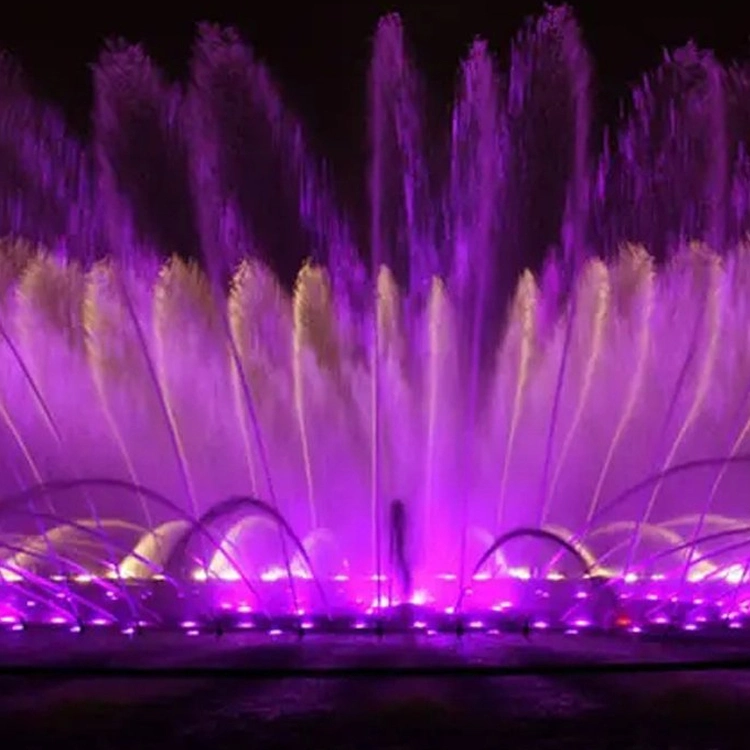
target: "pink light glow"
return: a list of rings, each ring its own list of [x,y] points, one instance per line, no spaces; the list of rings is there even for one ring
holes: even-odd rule
[[[241,41],[202,31],[185,85],[167,86],[156,65],[132,49],[108,52],[97,65],[92,142],[81,144],[30,94],[4,93],[0,143],[24,179],[0,178],[0,250],[4,261],[0,303],[19,347],[0,346],[0,373],[8,471],[0,477],[3,495],[51,481],[67,483],[64,516],[54,522],[27,503],[25,520],[6,518],[4,531],[37,555],[6,553],[0,576],[0,622],[36,625],[125,625],[137,619],[194,633],[222,628],[308,629],[331,613],[364,629],[389,618],[429,629],[493,629],[521,621],[553,629],[682,623],[716,625],[737,600],[747,613],[747,550],[721,545],[748,525],[743,490],[750,482],[750,463],[735,443],[748,375],[750,189],[750,136],[740,127],[750,83],[708,56],[690,59],[691,77],[671,57],[633,93],[626,119],[611,124],[612,150],[591,137],[595,96],[587,53],[572,15],[558,8],[532,24],[515,45],[508,70],[479,43],[459,69],[454,102],[445,120],[444,162],[423,139],[423,104],[400,22],[391,16],[379,23],[373,39],[369,158],[372,238],[359,248],[359,220],[320,175],[323,155],[310,153],[302,125],[287,111],[265,68]],[[655,436],[662,424],[682,424],[663,467]],[[690,362],[690,398],[676,392],[680,362]],[[95,529],[101,548],[81,556],[80,537]],[[718,477],[713,491],[695,478],[698,463]],[[227,138],[244,119],[252,138]],[[148,117],[124,117],[137,103]],[[681,323],[701,317],[694,335]],[[734,444],[733,455],[704,458]],[[136,476],[141,486],[106,476]]]

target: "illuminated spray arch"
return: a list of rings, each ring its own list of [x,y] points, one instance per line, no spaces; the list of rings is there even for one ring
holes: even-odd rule
[[[95,521],[89,518],[79,518],[59,524],[42,533],[23,537],[23,551],[15,554],[6,561],[10,564],[19,567],[26,567],[27,562],[24,557],[28,558],[35,552],[40,552],[53,546],[58,550],[79,550],[86,548],[93,550],[100,550],[102,546],[111,546],[112,541],[109,536],[104,537],[92,537],[88,534],[82,533],[82,529],[91,529],[104,531],[121,530],[131,532],[135,535],[142,535],[146,529],[141,525],[117,519],[103,519]],[[101,556],[93,552],[89,555],[94,562],[116,563],[108,559],[102,560]]]
[[[29,514],[36,518],[45,517],[41,513],[24,510],[26,504],[37,497],[58,494],[68,491],[95,487],[121,490],[139,495],[171,511],[179,517],[174,525],[161,527],[156,532],[144,534],[135,549],[122,552],[127,569],[136,569],[135,560],[149,568],[161,568],[171,578],[173,571],[183,572],[187,559],[188,548],[194,540],[204,538],[215,551],[220,549],[235,569],[240,579],[261,604],[262,597],[234,559],[230,558],[226,548],[211,535],[210,525],[240,511],[258,513],[273,520],[286,538],[291,541],[314,582],[323,603],[327,606],[326,595],[314,573],[310,558],[304,546],[284,517],[272,506],[256,498],[243,496],[232,497],[215,505],[199,519],[194,519],[178,505],[154,490],[128,481],[105,477],[99,478],[60,480],[36,485],[0,500],[0,517],[14,513]],[[108,535],[95,531],[102,524],[87,520],[85,526],[61,517],[52,516],[48,519],[60,526],[70,526],[89,534],[97,534],[110,546],[122,546]],[[154,552],[160,548],[165,551],[163,566],[150,560],[139,552]],[[110,561],[117,567],[121,562],[117,561]]]
[[[585,561],[592,573],[598,568],[598,562],[596,556],[588,546],[579,541],[574,541],[574,533],[564,526],[548,524],[542,528],[551,533],[560,539],[564,539],[569,541],[573,545],[580,555]]]
[[[37,498],[79,489],[96,488],[116,489],[139,495],[172,512],[181,520],[186,522],[195,536],[204,538],[214,549],[218,549],[219,545],[210,532],[207,527],[203,526],[176,503],[163,495],[147,487],[124,480],[107,477],[57,480],[36,485],[0,499],[0,517],[23,509],[28,502]],[[233,562],[242,582],[263,608],[263,600],[257,589],[242,571],[240,567]],[[21,511],[34,517],[41,518],[44,514],[28,511]],[[56,516],[51,517],[57,523],[66,523],[66,519]],[[135,557],[148,566],[154,565],[138,555]],[[92,529],[86,530],[93,534]],[[115,540],[109,540],[111,545]],[[134,557],[135,553],[129,551]]]
[[[14,565],[4,559],[0,564],[0,578],[7,576],[29,582],[51,592],[56,598],[62,594],[64,599],[81,604],[109,618],[110,613],[86,597],[76,593],[62,581],[57,582],[43,575],[38,575],[24,566]],[[138,610],[145,611],[150,615],[154,614],[141,602],[134,599],[127,590],[121,578],[102,576],[93,577],[88,576],[88,569],[76,560],[63,553],[57,554],[56,561],[63,563],[70,569],[76,570],[78,575],[86,575],[86,581],[117,596],[121,596],[128,606],[132,617],[136,618]],[[14,545],[8,542],[0,542],[0,548],[10,553],[16,558],[34,558],[47,562],[50,554],[26,547]],[[104,543],[102,534],[98,529],[78,524],[74,521],[70,521],[69,526],[79,533],[87,533],[96,538],[100,543]],[[60,518],[53,514],[46,514],[45,519],[56,521]],[[75,609],[71,614],[77,617]]]
[[[589,534],[602,517],[640,493],[650,489],[659,484],[665,479],[701,469],[712,468],[722,469],[737,465],[750,465],[750,453],[739,453],[713,458],[697,459],[674,465],[646,477],[635,484],[628,487],[613,497],[608,503],[601,505],[578,537],[583,538]],[[706,517],[719,517],[706,513]],[[638,521],[639,525],[643,525],[643,521]]]
[[[120,571],[123,576],[135,578],[147,578],[153,576],[153,567],[143,565],[142,559],[149,560],[161,570],[165,568],[169,556],[181,537],[190,527],[190,523],[185,520],[179,519],[165,522],[155,529],[144,533],[133,550],[120,564]]]
[[[27,547],[7,544],[6,550],[10,555],[5,564],[5,569],[11,569],[28,557],[43,551],[49,542],[64,551],[69,547],[105,548],[116,546],[112,533],[121,530],[138,535],[138,543],[120,559],[119,569],[123,577],[150,577],[164,568],[168,573],[183,572],[189,560],[189,548],[197,539],[207,539],[214,551],[211,569],[220,563],[231,565],[241,574],[241,569],[230,560],[225,547],[249,524],[260,524],[280,529],[293,546],[298,562],[312,572],[310,552],[316,544],[335,543],[335,538],[323,529],[316,530],[303,541],[294,532],[282,515],[267,503],[252,497],[233,497],[218,503],[196,521],[174,503],[155,492],[128,482],[106,478],[52,482],[37,486],[0,500],[0,516],[17,512],[17,507],[38,496],[85,487],[107,487],[138,493],[167,508],[180,517],[165,523],[151,531],[141,525],[117,519],[80,519],[71,521],[50,516],[47,520],[57,523],[46,533],[27,537]],[[697,515],[673,518],[658,525],[634,521],[616,521],[590,529],[588,538],[633,531],[637,528],[644,534],[669,545],[651,560],[728,536],[750,533],[750,528],[733,519],[716,514],[709,514],[702,521],[722,530],[688,542],[676,529],[694,524],[701,518]],[[521,528],[510,531],[493,540],[476,564],[474,572],[478,573],[493,555],[501,554],[503,546],[514,539],[526,537],[547,540],[579,561],[583,576],[601,574],[600,560],[567,529],[553,526],[542,528]],[[238,513],[245,514],[218,543],[212,537],[212,527]],[[621,493],[596,516],[610,509],[624,498],[656,480],[654,476]],[[726,459],[692,462],[674,467],[672,473],[702,466],[724,464]],[[736,462],[746,462],[750,456],[736,456]],[[320,583],[314,579],[323,597]],[[45,515],[33,512],[39,519]],[[745,546],[744,541],[734,546]]]
[[[38,603],[43,603],[66,617],[77,619],[78,615],[78,605],[87,607],[106,617],[111,617],[110,613],[84,597],[43,576],[38,575],[29,570],[21,568],[15,568],[2,560],[0,564],[0,580],[6,576],[11,577],[15,585],[21,582],[20,587],[29,598]],[[67,609],[60,601],[67,601],[72,609]],[[23,552],[23,548],[17,548],[17,552]],[[104,586],[107,582],[99,582]],[[40,595],[39,590],[46,593]],[[65,595],[60,597],[60,593]],[[132,613],[135,608],[131,608]]]
[[[550,541],[570,554],[580,565],[583,578],[590,576],[592,568],[584,554],[573,544],[564,537],[549,529],[529,527],[520,527],[507,532],[497,537],[491,546],[484,552],[475,565],[472,571],[472,578],[477,575],[482,568],[495,553],[509,542],[516,539],[527,538],[539,539]],[[468,586],[463,586],[459,594],[455,609],[459,610],[467,592]]]
[[[301,540],[297,536],[281,513],[268,503],[250,496],[235,496],[227,499],[213,506],[200,517],[195,525],[190,526],[182,534],[168,556],[166,565],[167,569],[181,572],[187,558],[187,551],[191,544],[197,537],[200,529],[208,529],[218,522],[239,512],[260,514],[261,518],[268,519],[276,526],[281,529],[302,556],[312,574],[312,566]],[[220,545],[215,550],[222,549]]]
[[[642,535],[657,542],[665,542],[670,549],[682,545],[685,541],[684,537],[672,530],[661,525],[648,523],[642,523],[640,527]],[[615,521],[593,530],[587,537],[590,540],[596,537],[611,534],[634,531],[638,526],[638,522],[629,520],[630,521]],[[598,563],[601,565],[620,550],[630,545],[630,537],[618,541],[606,551],[597,557]]]
[[[738,526],[734,528],[730,528],[704,535],[694,540],[687,541],[677,547],[665,550],[651,557],[648,562],[652,562],[672,554],[686,550],[690,550],[701,544],[741,535],[750,535],[750,526]],[[711,555],[715,555],[721,553],[721,549],[710,553],[706,556],[697,560],[693,560],[692,565],[706,559]],[[742,545],[750,544],[750,540],[739,543]]]
[[[317,589],[322,602],[327,609],[327,597],[321,584],[315,575],[310,558],[302,542],[281,513],[269,504],[257,498],[246,496],[234,496],[216,504],[205,513],[181,535],[167,558],[165,569],[178,577],[191,572],[184,570],[189,557],[188,552],[192,542],[218,522],[239,512],[248,513],[258,513],[274,522],[284,536],[292,543],[305,565]],[[238,576],[243,574],[235,561],[230,561],[237,570]],[[214,552],[222,550],[221,544],[213,544]],[[289,575],[289,584],[293,586],[293,576]]]
[[[618,507],[639,494],[656,486],[669,477],[676,476],[698,470],[715,468],[726,469],[732,466],[750,465],[750,453],[736,453],[717,457],[696,459],[673,465],[648,476],[618,493],[607,503],[600,505],[590,520],[581,531],[570,537],[568,541],[577,547],[598,528],[597,525],[602,518]],[[730,518],[716,514],[695,514],[696,522],[703,517],[704,521],[726,526],[736,524]],[[633,522],[637,534],[640,534],[646,524],[640,519]],[[673,519],[672,525],[684,524],[689,516]],[[559,555],[553,559],[552,564],[558,559]]]
[[[270,531],[277,531],[279,527],[274,519],[266,515],[244,515],[230,527],[227,531],[223,533],[220,548],[214,551],[211,556],[206,571],[208,577],[225,577],[229,572],[234,572],[233,567],[224,553],[225,545],[237,548],[239,539],[245,535],[264,528]]]

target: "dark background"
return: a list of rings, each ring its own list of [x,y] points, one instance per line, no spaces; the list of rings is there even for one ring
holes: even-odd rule
[[[364,215],[368,153],[366,103],[371,40],[379,17],[394,10],[401,13],[413,56],[427,83],[429,117],[437,124],[447,123],[459,64],[474,37],[485,37],[505,69],[512,40],[527,17],[543,13],[545,3],[526,0],[476,0],[390,3],[355,0],[304,4],[282,0],[269,2],[172,4],[139,1],[91,5],[73,2],[51,6],[29,2],[10,5],[0,17],[0,45],[19,61],[35,94],[63,109],[74,132],[84,137],[90,132],[92,103],[92,69],[108,38],[140,42],[172,79],[186,78],[197,22],[205,20],[234,26],[271,69],[288,107],[301,117],[313,155],[326,160],[331,167],[337,202],[352,216]],[[629,88],[659,64],[665,51],[693,41],[700,47],[713,49],[720,60],[750,59],[750,5],[726,2],[683,4],[661,0],[650,2],[611,3],[606,0],[580,0],[572,5],[594,62],[597,124],[612,123]],[[546,254],[548,241],[532,243],[540,257]],[[298,261],[288,262],[290,278],[295,278]],[[357,243],[364,248],[364,234]],[[535,264],[529,256],[522,262]]]
[[[527,16],[541,13],[545,3],[516,0],[478,0],[385,3],[362,0],[309,3],[283,1],[235,3],[137,3],[78,4],[21,2],[6,6],[0,18],[0,45],[20,61],[38,94],[64,107],[74,129],[83,133],[88,129],[92,90],[90,68],[107,38],[122,37],[142,44],[173,78],[185,75],[197,21],[208,20],[236,26],[280,81],[288,104],[304,118],[313,141],[328,147],[364,139],[365,81],[371,35],[379,16],[395,9],[402,14],[414,55],[433,90],[448,100],[459,60],[475,36],[485,37],[501,58],[507,55],[510,41]],[[693,38],[699,46],[714,48],[721,59],[750,57],[750,6],[723,1],[686,4],[659,0],[649,3],[614,3],[604,0],[571,2],[597,66],[600,111],[608,120],[616,111],[617,101],[644,72],[658,64],[664,47],[674,48]]]

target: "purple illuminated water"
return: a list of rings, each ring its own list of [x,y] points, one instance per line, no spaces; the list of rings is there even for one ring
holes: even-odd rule
[[[329,598],[359,610],[402,597],[393,561],[392,500],[405,503],[405,549],[415,602],[446,608],[474,581],[463,600],[496,613],[517,605],[519,581],[578,577],[581,564],[656,608],[674,596],[700,608],[696,587],[709,592],[724,613],[742,612],[750,522],[743,502],[750,477],[750,252],[744,242],[750,226],[750,82],[746,65],[725,66],[693,46],[677,51],[635,89],[620,121],[605,133],[596,125],[592,65],[570,12],[557,8],[527,25],[514,41],[508,69],[502,71],[485,44],[475,41],[461,66],[450,122],[426,122],[421,101],[422,82],[409,57],[399,19],[387,16],[376,31],[369,81],[369,226],[363,231],[339,209],[332,180],[306,148],[304,129],[287,110],[267,69],[232,31],[201,28],[188,82],[172,86],[140,47],[110,46],[96,65],[92,142],[78,144],[56,112],[30,96],[12,65],[4,61],[0,85],[0,232],[7,235],[0,258],[0,445],[4,570],[16,613],[21,589],[47,609],[59,597],[62,621],[90,605],[82,586],[98,583],[98,618],[126,588],[121,580],[165,578],[185,590],[190,580],[223,579],[229,592],[219,608],[245,607],[246,583],[262,593],[293,572],[298,585],[283,589],[283,609],[323,606],[310,581],[310,565]],[[520,531],[476,567],[497,536]],[[234,496],[259,498],[266,505],[229,501]]]

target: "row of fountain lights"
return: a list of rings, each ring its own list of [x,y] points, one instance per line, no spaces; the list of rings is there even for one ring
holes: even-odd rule
[[[556,622],[523,612],[510,601],[499,601],[482,614],[456,613],[455,607],[446,607],[441,611],[428,608],[429,594],[421,589],[412,596],[408,613],[403,606],[382,596],[380,601],[374,600],[361,617],[312,617],[302,608],[295,615],[270,619],[254,611],[248,603],[221,602],[220,615],[207,619],[186,619],[176,624],[179,630],[190,636],[206,633],[220,634],[230,631],[254,631],[276,637],[286,633],[304,634],[311,631],[326,633],[360,633],[381,634],[407,631],[426,634],[480,632],[488,634],[498,634],[515,630],[556,631],[571,635],[605,629],[590,618],[579,616]],[[722,625],[734,630],[750,625],[750,601],[743,601],[730,612],[720,612],[725,603],[721,600],[713,601],[714,616],[705,615],[706,599],[696,596],[691,602],[698,614],[693,617],[678,617],[661,612],[639,623],[624,615],[619,615],[609,629],[637,634],[652,630],[675,629],[691,632],[710,626]],[[159,625],[143,620],[123,626],[116,618],[95,617],[82,621],[60,614],[38,619],[14,614],[0,614],[0,629],[13,632],[52,627],[78,633],[88,629],[120,629],[123,634],[132,636],[147,630],[159,630]],[[676,595],[664,599],[652,591],[640,597],[625,590],[618,595],[621,600],[637,601],[676,606],[682,603]],[[97,577],[85,574],[71,576],[51,575],[50,580],[83,585],[97,582]],[[643,577],[630,574],[622,579],[625,584],[634,584],[666,581],[665,576],[659,574]],[[204,583],[211,580],[203,571],[195,571],[194,582]],[[529,581],[528,571],[517,570],[512,577]],[[549,581],[562,581],[564,576],[550,572],[545,578]],[[578,601],[588,599],[588,592],[580,589],[575,596]],[[280,577],[271,571],[264,579],[268,582],[278,581]],[[223,583],[239,580],[229,574],[218,578]],[[477,582],[490,580],[490,575],[479,574],[473,578]],[[547,591],[536,589],[536,596],[543,598],[550,597]],[[39,603],[29,599],[25,607],[33,610]],[[0,583],[11,583],[7,571],[0,578]],[[339,582],[349,581],[348,575],[335,576]],[[446,574],[438,577],[448,580],[456,579],[454,575]],[[118,598],[112,591],[105,591],[109,599]],[[164,581],[164,576],[157,575],[151,580]],[[106,578],[118,577],[115,572]]]
[[[118,570],[113,565],[113,569],[100,576],[94,576],[86,573],[69,575],[53,574],[49,576],[49,580],[55,582],[82,583],[91,583],[99,579],[133,581],[166,581],[164,574],[156,573],[145,579],[141,579],[124,569]],[[724,569],[720,575],[709,575],[695,571],[687,577],[687,583],[701,583],[707,578],[717,582],[722,581],[731,584],[739,584],[750,577],[750,573],[743,564],[735,564]],[[216,572],[200,569],[193,571],[192,580],[197,583],[204,583],[214,581],[229,583],[242,581],[240,574],[232,569]],[[646,575],[630,572],[620,579],[622,583],[631,584],[650,582],[663,582],[669,580],[666,575],[658,573]],[[289,576],[286,569],[281,566],[274,566],[260,573],[259,578],[264,583],[276,582]],[[528,568],[511,568],[504,572],[505,577],[522,581],[529,581],[535,577]],[[23,583],[24,576],[9,569],[0,569],[0,586],[4,583]],[[566,575],[552,571],[544,574],[543,578],[548,581],[566,581]],[[480,582],[492,580],[492,574],[480,572],[474,575],[472,580]],[[305,568],[300,568],[293,573],[294,578],[313,579]],[[458,575],[450,573],[437,574],[436,579],[446,581],[457,581]],[[333,575],[332,580],[341,583],[349,582],[351,578],[347,573]],[[370,581],[388,581],[388,575],[370,575]]]
[[[723,613],[717,621],[700,616],[689,622],[661,614],[647,622],[635,623],[628,618],[617,618],[612,628],[604,628],[588,618],[578,617],[567,622],[555,622],[539,617],[508,617],[510,607],[506,611],[506,617],[486,616],[481,620],[475,612],[473,620],[453,615],[447,609],[443,618],[417,617],[406,623],[397,615],[393,617],[391,611],[383,609],[376,613],[369,611],[362,617],[331,619],[306,615],[302,609],[296,615],[272,619],[246,611],[243,618],[243,605],[236,607],[237,617],[211,620],[182,620],[176,629],[188,636],[206,634],[219,636],[232,632],[247,632],[264,633],[272,638],[288,634],[302,636],[307,633],[332,634],[365,634],[381,636],[409,632],[431,636],[442,634],[454,634],[460,636],[470,633],[493,635],[531,631],[544,631],[575,635],[585,632],[626,632],[634,635],[663,632],[667,630],[693,632],[713,626],[736,630],[748,627],[750,620],[745,612]],[[124,624],[112,619],[97,617],[84,621],[62,616],[52,616],[45,620],[35,621],[14,614],[0,616],[0,627],[7,632],[22,632],[52,628],[73,633],[81,633],[90,629],[106,631],[119,630],[123,635],[132,636],[165,629],[145,620]]]

